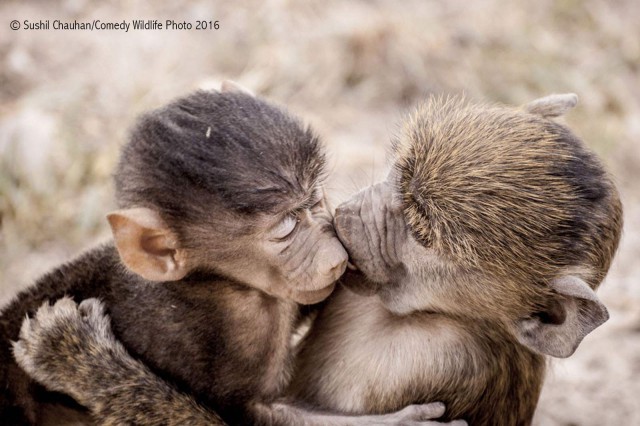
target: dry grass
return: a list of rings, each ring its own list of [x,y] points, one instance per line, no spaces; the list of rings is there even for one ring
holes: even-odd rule
[[[640,287],[635,282],[640,276],[640,192],[636,186],[640,175],[640,3],[634,0],[542,0],[537,2],[449,1],[295,2],[291,1],[193,2],[182,4],[165,0],[145,6],[133,1],[65,1],[2,2],[0,9],[6,21],[0,28],[0,265],[0,303],[51,266],[106,235],[105,213],[113,207],[110,174],[129,125],[137,114],[196,87],[232,78],[306,117],[324,137],[334,160],[330,189],[336,201],[383,175],[387,142],[402,111],[427,93],[466,92],[470,98],[519,104],[551,92],[578,92],[582,102],[566,120],[608,163],[622,189],[626,213],[625,235],[619,256],[601,294],[614,314],[611,322],[587,339],[574,358],[556,363],[540,405],[539,423],[561,425],[640,424]],[[10,19],[129,19],[219,19],[222,28],[214,32],[39,32],[11,31],[7,25]]]

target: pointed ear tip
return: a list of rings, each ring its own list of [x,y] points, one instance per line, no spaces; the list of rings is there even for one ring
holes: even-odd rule
[[[600,306],[602,310],[600,314],[600,316],[595,322],[594,320],[594,325],[595,325],[593,329],[595,329],[599,327],[605,323],[610,319],[610,315],[608,310],[607,309],[604,305],[600,305]]]
[[[567,99],[569,103],[573,106],[577,105],[579,98],[577,94],[573,93],[568,93],[564,95]]]
[[[562,350],[558,352],[553,353],[549,353],[548,355],[556,358],[560,358],[563,359],[568,358],[574,354],[577,349],[579,345],[577,345],[573,347],[569,347],[565,350]]]
[[[227,91],[231,91],[240,89],[241,86],[236,82],[232,80],[228,79],[224,79],[221,84],[220,89],[222,92]]]
[[[105,216],[109,224],[113,227],[120,218],[121,217],[119,213],[115,211],[109,213]]]
[[[220,89],[221,92],[232,92],[243,93],[250,96],[254,97],[255,95],[253,91],[232,80],[227,79],[222,81]]]
[[[609,319],[610,317],[610,313],[608,309],[605,304],[601,301],[599,299],[599,306],[602,312],[602,316],[605,321]]]

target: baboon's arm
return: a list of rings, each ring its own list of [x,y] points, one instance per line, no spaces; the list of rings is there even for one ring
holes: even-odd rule
[[[88,408],[101,425],[137,424],[142,425],[176,425],[193,424],[222,425],[226,424],[214,413],[206,410],[188,396],[178,392],[154,374],[142,363],[132,358],[112,333],[109,318],[104,312],[104,306],[98,299],[87,299],[78,306],[69,298],[62,298],[52,306],[46,303],[39,308],[34,318],[24,320],[20,333],[20,340],[14,343],[14,355],[19,365],[33,378],[51,390],[62,392],[69,395]]]
[[[111,331],[110,321],[101,302],[96,299],[87,299],[78,306],[69,298],[63,298],[52,306],[45,302],[32,319],[25,319],[20,332],[20,340],[14,343],[14,356],[22,368],[36,380],[50,389],[68,394],[90,409],[92,413],[101,425],[135,424],[142,425],[225,425],[218,415],[197,404],[192,398],[177,391],[150,371],[144,364],[132,358]],[[309,411],[284,402],[268,404],[256,403],[248,407],[257,423],[268,425],[334,426],[359,425],[432,425],[441,424],[429,420],[441,416],[444,412],[444,405],[439,403],[409,406],[397,412],[384,415],[360,416],[337,415]]]

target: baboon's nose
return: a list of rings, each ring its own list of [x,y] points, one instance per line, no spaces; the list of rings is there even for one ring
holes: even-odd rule
[[[336,281],[344,273],[347,267],[348,261],[348,257],[346,257],[341,261],[331,268],[330,272]]]
[[[322,272],[333,280],[337,280],[344,272],[347,266],[348,258],[347,253],[341,245],[338,242],[335,247],[323,256],[322,262],[320,267]]]

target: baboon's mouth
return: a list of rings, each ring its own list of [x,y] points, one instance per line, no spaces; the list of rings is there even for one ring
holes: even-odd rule
[[[370,296],[376,294],[379,289],[378,285],[367,278],[365,274],[354,265],[351,264],[342,276],[339,282],[344,286],[357,294],[365,296]]]
[[[308,304],[313,304],[318,303],[327,298],[333,291],[337,282],[334,282],[326,286],[317,290],[299,291],[297,296],[303,300],[299,303]]]

